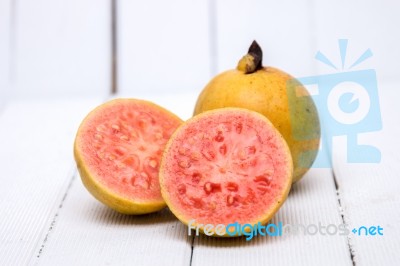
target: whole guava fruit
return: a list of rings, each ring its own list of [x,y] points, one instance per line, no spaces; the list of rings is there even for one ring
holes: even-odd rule
[[[293,182],[299,181],[312,165],[317,155],[320,141],[320,124],[317,110],[311,96],[302,84],[290,75],[276,68],[267,66],[262,67],[262,51],[258,44],[254,41],[250,47],[248,53],[240,60],[236,69],[226,71],[216,76],[208,83],[199,96],[194,111],[194,115],[210,110],[225,107],[237,107],[246,108],[260,113],[268,118],[284,137],[291,151],[294,165],[294,173]]]

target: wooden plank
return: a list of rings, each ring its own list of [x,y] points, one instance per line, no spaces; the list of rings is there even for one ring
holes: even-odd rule
[[[270,65],[278,67],[296,76],[303,76],[314,75],[316,71],[316,65],[313,58],[316,51],[315,42],[312,34],[313,28],[312,10],[303,2],[295,3],[287,1],[277,3],[257,1],[245,2],[236,1],[217,1],[217,36],[218,72],[235,67],[239,59],[247,50],[252,40],[256,39],[263,48],[264,52],[264,65]],[[230,239],[209,238],[202,236],[195,238],[192,265],[291,265],[295,264],[306,265],[350,265],[351,261],[346,236],[328,236],[318,235],[312,236],[294,235],[279,237],[257,237],[249,242],[242,238]],[[320,223],[324,225],[342,223],[332,175],[330,169],[312,169],[300,183],[294,185],[287,201],[271,222],[275,223],[311,225]]]
[[[379,149],[383,160],[377,164],[349,164],[346,159],[347,143],[345,138],[337,138],[333,153],[334,159],[334,171],[337,180],[345,221],[353,228],[359,229],[360,226],[382,226],[384,235],[371,235],[365,236],[365,232],[361,230],[361,236],[356,233],[350,235],[351,244],[355,265],[400,265],[400,256],[397,251],[400,250],[400,230],[398,226],[400,219],[400,197],[398,191],[400,184],[399,176],[400,168],[400,158],[399,154],[400,144],[399,138],[400,128],[397,116],[400,112],[400,108],[397,100],[399,96],[400,82],[393,83],[379,83],[380,103],[383,127],[383,131],[359,134],[359,142],[366,145],[372,145]]]
[[[42,249],[39,260],[40,264],[49,265],[62,263],[67,265],[74,264],[105,264],[128,265],[189,265],[191,254],[192,239],[187,235],[187,227],[178,221],[168,209],[153,214],[138,216],[129,216],[119,214],[104,206],[95,200],[83,186],[77,173],[63,202],[55,213],[53,221],[49,222],[51,229]],[[167,108],[178,115],[186,119],[191,116],[193,103],[196,95],[184,93],[170,94],[159,94],[140,92],[137,97],[152,101]],[[127,95],[120,93],[112,98],[127,97]]]
[[[210,54],[209,50],[210,42],[208,31],[209,26],[207,1],[196,0],[188,2],[183,0],[161,1],[148,1],[144,2],[138,1],[120,0],[118,4],[118,53],[119,71],[118,76],[119,91],[135,96],[139,92],[147,91],[152,92],[178,92],[197,91],[203,88],[210,78]]]
[[[9,89],[10,83],[10,43],[11,15],[12,11],[11,4],[11,0],[4,0],[0,2],[0,110],[1,110],[6,101],[6,95]]]
[[[22,0],[16,2],[16,39],[15,50],[16,54],[15,69],[15,88],[12,93],[17,97],[68,96],[73,95],[104,95],[110,91],[111,87],[111,37],[110,1],[104,0],[86,0],[82,1],[78,0],[67,1],[57,0],[40,0],[36,1]]]
[[[400,54],[398,49],[399,39],[394,35],[389,33],[396,31],[396,27],[399,23],[398,12],[400,5],[395,2],[383,4],[371,1],[362,2],[352,1],[315,1],[316,32],[318,48],[339,70],[333,69],[325,64],[318,64],[318,70],[320,74],[326,74],[343,72],[341,58],[339,50],[338,39],[348,39],[346,56],[344,62],[344,72],[353,70],[374,69],[377,74],[381,113],[383,121],[383,130],[378,132],[362,133],[357,136],[360,143],[372,145],[380,149],[382,157],[381,164],[347,164],[347,142],[346,137],[338,137],[334,139],[333,151],[334,171],[337,183],[344,220],[352,228],[375,226],[379,225],[384,228],[384,236],[361,236],[351,233],[349,237],[353,263],[357,265],[400,265],[400,257],[395,251],[400,249],[399,230],[396,226],[400,220],[399,212],[400,200],[397,191],[399,184],[398,176],[399,168],[399,161],[398,150],[400,146],[398,136],[400,129],[396,115],[400,111],[396,102],[399,92],[398,73]],[[349,70],[350,66],[369,48],[374,56]],[[374,124],[377,120],[372,120],[368,123]]]
[[[122,215],[104,206],[92,197],[83,186],[78,175],[59,210],[54,225],[45,245],[39,260],[40,264],[47,265],[61,264],[66,265],[102,265],[106,264],[115,265],[189,265],[191,253],[191,242],[187,235],[185,226],[179,222],[168,209],[153,214],[137,216]]]
[[[217,2],[216,30],[217,40],[217,69],[219,73],[225,70],[235,68],[239,60],[247,51],[251,43],[255,39],[263,49],[263,64],[267,66],[274,66],[280,68],[297,77],[315,74],[316,69],[313,58],[316,50],[314,37],[313,33],[315,24],[312,19],[313,13],[312,7],[309,2],[303,1],[278,1],[280,2],[251,0],[246,2],[238,0],[223,0]]]
[[[301,234],[295,235],[288,235],[272,237],[264,237],[260,236],[254,237],[251,241],[247,241],[243,238],[222,239],[206,237],[202,235],[195,239],[192,265],[290,265],[351,265],[350,254],[348,248],[346,236],[334,235],[305,235]],[[330,224],[338,225],[342,223],[339,212],[335,188],[330,169],[312,169],[302,180],[293,187],[286,202],[271,221],[274,225],[279,223],[288,224],[302,224],[307,226],[320,223],[326,226]]]
[[[21,101],[8,103],[0,119],[0,155],[1,169],[0,204],[0,265],[27,265],[37,256],[55,213],[58,209],[61,200],[74,172],[73,155],[72,150],[75,133],[80,122],[86,114],[98,101],[75,101],[67,102],[59,100],[50,102],[42,101],[33,102],[29,101]]]

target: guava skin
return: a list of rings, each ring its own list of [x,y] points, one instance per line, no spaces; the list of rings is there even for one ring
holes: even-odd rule
[[[320,124],[317,109],[308,91],[296,80],[290,75],[274,67],[263,67],[251,73],[245,73],[244,71],[236,69],[223,72],[212,79],[203,90],[199,96],[194,111],[194,115],[210,110],[226,107],[237,107],[244,108],[258,112],[267,117],[279,131],[285,139],[291,151],[294,165],[294,173],[293,182],[299,181],[312,165],[317,155],[320,141]]]
[[[172,135],[165,148],[161,162],[160,171],[160,183],[162,195],[172,213],[184,224],[194,226],[199,226],[200,232],[204,232],[202,225],[209,224],[213,225],[237,222],[241,224],[266,224],[279,209],[287,198],[292,183],[293,171],[293,164],[291,154],[286,142],[279,132],[266,117],[257,112],[242,108],[220,108],[213,110],[207,111],[193,117],[180,126]],[[237,236],[224,232],[224,234],[215,234],[212,236]]]
[[[97,107],[88,114],[82,122],[77,132],[74,145],[74,156],[82,182],[88,191],[98,200],[107,206],[123,214],[144,214],[162,210],[166,205],[161,195],[158,177],[159,166],[163,150],[171,134],[183,121],[179,118],[165,109],[148,101],[136,99],[116,99],[107,102]]]

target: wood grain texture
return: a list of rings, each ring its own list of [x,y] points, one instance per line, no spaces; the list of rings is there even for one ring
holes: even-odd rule
[[[194,244],[193,265],[309,265],[351,265],[350,254],[348,248],[346,236],[309,235],[305,236],[301,234],[272,237],[255,237],[251,241],[247,241],[243,238],[221,239],[202,236],[196,238]],[[340,216],[334,183],[329,169],[312,169],[300,182],[294,185],[286,202],[271,221],[276,224],[280,221],[284,224],[302,224],[306,226],[320,223],[325,225],[342,223]]]
[[[210,55],[209,50],[210,42],[208,33],[209,25],[207,1],[196,0],[194,1],[174,0],[166,2],[153,0],[144,2],[138,1],[120,0],[118,4],[118,54],[119,70],[118,77],[119,91],[125,93],[132,93],[150,91],[155,93],[164,92],[178,92],[193,91],[202,88],[210,77]]]
[[[400,250],[400,230],[398,226],[400,222],[400,197],[398,191],[400,187],[399,173],[400,169],[400,158],[399,154],[400,144],[400,128],[397,116],[400,112],[400,108],[397,100],[399,96],[400,82],[392,83],[378,83],[383,127],[382,131],[360,134],[359,143],[376,146],[381,152],[382,160],[379,164],[351,164],[346,162],[347,155],[346,138],[338,138],[333,150],[334,170],[338,185],[341,202],[345,219],[351,228],[367,227],[380,225],[383,229],[383,235],[365,236],[364,231],[360,234],[350,234],[351,245],[356,265],[400,265],[400,256],[397,251]]]
[[[1,265],[36,263],[43,265],[65,264],[94,265],[100,264],[169,265],[205,265],[241,265],[251,263],[255,265],[271,264],[276,265],[352,265],[347,236],[310,236],[296,235],[280,237],[258,237],[248,243],[242,238],[226,239],[210,238],[203,236],[195,237],[193,254],[191,250],[192,239],[187,236],[187,229],[167,210],[155,214],[140,216],[126,216],[118,214],[101,205],[85,190],[78,177],[72,159],[72,140],[79,122],[94,103],[82,102],[16,102],[10,103],[0,118],[0,159],[2,163],[2,179],[0,207],[1,212],[0,227],[0,261]],[[334,167],[340,195],[340,207],[337,199],[335,185],[329,169],[312,169],[303,180],[294,186],[287,201],[271,222],[312,224],[320,222],[324,225],[341,223],[342,219],[351,226],[372,225],[380,224],[384,229],[385,235],[380,238],[350,236],[350,247],[357,265],[374,265],[378,264],[397,265],[400,259],[395,252],[399,247],[397,224],[399,219],[397,210],[399,206],[397,173],[399,140],[395,137],[400,133],[396,118],[393,114],[398,113],[396,105],[397,90],[400,84],[381,85],[381,102],[384,131],[361,137],[363,142],[373,144],[381,149],[383,157],[382,164],[356,166],[343,163],[343,149],[334,149],[335,163]],[[187,119],[192,114],[188,104],[195,99],[194,95],[177,95],[172,100],[167,97],[141,94],[142,98],[160,102]],[[335,147],[343,146],[339,141]],[[177,102],[187,103],[180,106]]]
[[[168,209],[148,215],[134,216],[122,215],[106,207],[93,198],[82,185],[79,175],[73,182],[72,186],[67,195],[62,207],[59,208],[54,226],[44,247],[39,260],[41,265],[151,265],[189,265],[191,250],[191,241],[187,234],[186,227],[178,221]]]
[[[110,1],[17,0],[13,9],[11,0],[0,0],[0,196],[0,265],[208,265],[400,265],[400,228],[399,174],[400,170],[400,127],[398,122],[400,87],[398,72],[400,59],[397,27],[399,3],[352,2],[282,1],[278,3],[253,0],[242,2],[237,0],[199,1],[188,2],[181,0],[145,2],[118,0],[118,70],[117,75],[120,92],[116,97],[134,97],[152,101],[172,111],[185,120],[191,117],[197,95],[214,73],[235,67],[253,39],[257,40],[264,49],[264,64],[276,66],[298,77],[333,72],[313,59],[318,49],[340,66],[337,38],[349,38],[347,63],[353,62],[364,49],[370,48],[375,56],[362,64],[363,69],[372,68],[377,71],[383,130],[359,135],[360,142],[378,147],[383,155],[380,164],[346,164],[346,138],[335,138],[333,153],[334,169],[312,169],[292,190],[287,201],[271,221],[295,224],[348,224],[350,229],[362,226],[380,226],[384,228],[384,236],[359,236],[350,232],[350,236],[294,235],[279,237],[257,237],[250,241],[240,238],[224,239],[201,236],[193,238],[187,235],[187,228],[176,219],[168,209],[150,215],[128,216],[119,214],[98,203],[82,185],[72,157],[72,142],[80,121],[102,99],[84,100],[43,100],[43,96],[64,97],[87,95],[105,95],[111,88],[111,34]],[[5,104],[6,97],[36,98],[28,101],[11,101]]]
[[[70,1],[52,0],[40,0],[36,1],[22,0],[16,2],[16,23],[15,34],[16,38],[15,51],[16,55],[15,62],[15,87],[11,95],[15,97],[25,97],[62,96],[103,95],[111,90],[111,37],[110,3],[106,0],[74,0]]]
[[[35,102],[20,101],[7,104],[6,108],[0,118],[0,160],[1,164],[0,209],[0,265],[26,265],[33,262],[38,253],[50,226],[54,213],[58,208],[70,179],[75,171],[72,150],[74,136],[80,121],[96,101],[79,101],[71,102],[57,101],[49,102],[39,101]]]
[[[187,233],[187,227],[180,223],[168,209],[152,214],[136,216],[123,215],[111,210],[94,199],[84,187],[77,173],[70,181],[70,185],[66,190],[62,201],[54,215],[37,261],[42,265],[105,265],[189,265],[191,257],[192,239]],[[191,109],[186,107],[191,104],[194,95],[178,94],[173,98],[163,94],[159,95],[149,94],[141,92],[137,97],[151,101],[166,107],[173,112],[183,117],[190,117]],[[121,93],[111,98],[127,97]]]

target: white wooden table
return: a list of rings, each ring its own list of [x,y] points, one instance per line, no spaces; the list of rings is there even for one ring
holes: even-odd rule
[[[0,210],[0,259],[2,265],[18,265],[36,263],[40,265],[87,265],[246,265],[290,265],[294,263],[304,265],[399,265],[400,257],[397,252],[400,248],[400,229],[396,227],[400,223],[399,170],[400,128],[396,115],[400,113],[400,107],[397,103],[399,83],[381,85],[380,90],[384,130],[367,136],[362,140],[380,147],[383,156],[381,164],[347,164],[343,159],[344,150],[338,149],[334,152],[335,164],[333,169],[312,169],[292,190],[287,201],[271,222],[314,224],[320,222],[325,225],[345,223],[351,227],[379,225],[384,228],[384,236],[327,236],[317,235],[313,236],[257,237],[248,243],[244,238],[224,239],[188,236],[187,229],[167,210],[144,216],[127,216],[118,214],[97,202],[84,188],[77,173],[72,154],[73,138],[80,121],[90,109],[102,101],[101,99],[72,100],[49,100],[43,101],[23,100],[9,102],[0,114],[0,159],[1,163]],[[190,117],[196,95],[177,94],[172,97],[148,95],[140,97],[158,102],[185,118]],[[336,146],[342,146],[339,138]]]
[[[234,265],[400,265],[400,195],[400,128],[399,124],[400,104],[400,62],[398,30],[400,5],[390,1],[359,3],[342,0],[330,3],[322,1],[234,1],[230,0],[190,1],[181,0],[159,1],[118,1],[116,46],[112,47],[110,0],[104,0],[0,0],[0,265]],[[360,141],[379,147],[383,161],[378,164],[347,164],[345,157],[345,138],[336,138],[333,151],[334,169],[311,169],[301,181],[294,185],[287,200],[271,222],[298,224],[348,224],[349,228],[379,225],[384,228],[384,236],[358,236],[352,233],[347,236],[295,235],[280,237],[257,237],[248,242],[242,238],[226,239],[188,236],[187,229],[167,209],[150,215],[136,216],[120,215],[97,202],[84,188],[77,173],[72,153],[73,141],[78,126],[88,111],[108,98],[111,84],[116,81],[120,95],[151,100],[171,110],[184,119],[190,118],[199,91],[212,76],[226,69],[232,68],[254,38],[264,46],[265,64],[277,66],[299,77],[324,73],[331,70],[312,59],[318,49],[333,57],[337,54],[337,38],[349,38],[350,60],[369,47],[376,55],[364,65],[377,71],[383,131],[360,135]],[[118,68],[112,70],[112,56],[117,53]]]

